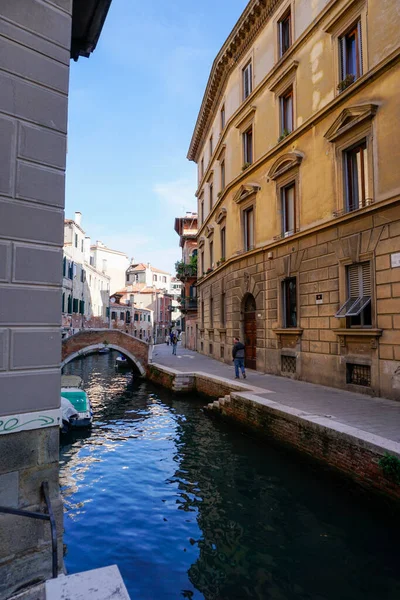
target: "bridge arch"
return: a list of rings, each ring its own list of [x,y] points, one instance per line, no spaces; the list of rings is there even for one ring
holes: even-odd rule
[[[130,335],[118,330],[100,329],[83,330],[63,340],[62,345],[62,356],[61,369],[72,360],[86,354],[100,349],[106,347],[116,350],[128,358],[135,365],[142,376],[145,375],[147,366],[149,361],[149,353],[151,350],[151,346],[145,342]]]

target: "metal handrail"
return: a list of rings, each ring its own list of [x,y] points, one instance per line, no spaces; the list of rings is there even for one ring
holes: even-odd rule
[[[29,511],[0,506],[0,513],[7,514],[11,514],[17,516],[26,517],[41,520],[45,520],[50,522],[52,543],[52,574],[53,578],[57,578],[58,574],[58,562],[57,539],[57,532],[56,523],[50,499],[48,482],[46,481],[41,484],[42,491],[45,499],[48,512],[48,514]]]

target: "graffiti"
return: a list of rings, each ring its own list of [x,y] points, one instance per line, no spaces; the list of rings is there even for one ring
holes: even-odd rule
[[[49,416],[41,415],[36,418],[32,419],[28,421],[25,421],[19,417],[12,417],[5,420],[0,420],[0,433],[11,432],[20,429],[25,429],[28,425],[32,425],[33,423],[37,423],[37,428],[43,427],[55,424],[55,419]],[[33,427],[29,427],[30,430]]]

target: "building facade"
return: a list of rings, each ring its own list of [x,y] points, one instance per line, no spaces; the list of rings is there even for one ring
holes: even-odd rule
[[[115,294],[110,303],[110,328],[118,329],[142,340],[148,342],[152,339],[154,323],[153,314],[152,310],[140,307],[133,303],[133,296],[131,295],[129,300],[122,301],[124,294]]]
[[[95,49],[111,0],[84,1],[6,0],[0,3],[0,22],[1,60],[0,83],[0,388],[0,505],[38,512],[46,512],[41,484],[48,481],[50,498],[57,523],[59,569],[62,565],[63,512],[58,476],[60,399],[61,313],[65,170],[69,69],[70,57],[88,56]],[[13,593],[52,576],[51,543],[49,523],[0,513],[0,599],[9,598]]]
[[[392,133],[400,119],[397,89],[400,76],[399,14],[397,0],[382,3],[377,0],[318,0],[310,4],[285,0],[251,0],[214,61],[187,157],[198,164],[198,236],[199,350],[229,363],[232,336],[240,336],[246,342],[246,363],[250,368],[314,382],[399,399],[400,390],[400,190],[396,164],[400,155],[400,142]]]
[[[106,246],[100,241],[96,241],[96,244],[90,245],[90,263],[96,270],[104,273],[110,277],[110,290],[112,294],[125,286],[125,277],[126,271],[129,266],[129,258],[125,253],[111,249]]]
[[[154,267],[149,263],[135,263],[132,258],[132,263],[126,271],[126,285],[134,285],[137,287],[154,287],[161,290],[165,290],[168,294],[172,292],[171,283],[171,274],[163,271]]]
[[[198,215],[195,213],[188,213],[183,217],[175,219],[175,230],[180,238],[180,246],[182,249],[182,260],[176,264],[177,276],[182,282],[181,304],[182,320],[182,345],[187,348],[193,350],[197,349],[198,324],[197,322],[198,314],[196,281],[197,283],[197,251]]]
[[[68,335],[86,327],[103,327],[108,325],[109,316],[110,276],[96,268],[91,260],[90,239],[82,228],[81,219],[81,213],[76,212],[74,220],[65,220],[64,227],[63,287],[62,294],[62,314],[63,336]]]

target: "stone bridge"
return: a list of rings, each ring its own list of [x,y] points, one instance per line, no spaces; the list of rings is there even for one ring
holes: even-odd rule
[[[79,332],[63,340],[62,345],[62,360],[61,367],[63,367],[69,362],[75,358],[100,349],[106,346],[111,349],[115,349],[132,361],[142,375],[145,375],[147,366],[149,361],[149,353],[153,347],[141,340],[123,332],[118,330],[108,329],[87,329]]]

